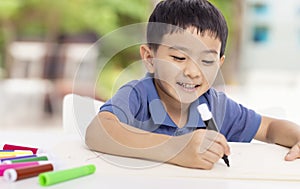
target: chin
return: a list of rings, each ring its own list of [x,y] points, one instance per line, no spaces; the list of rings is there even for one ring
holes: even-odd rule
[[[199,98],[197,97],[198,98],[192,97],[183,97],[180,99],[178,99],[179,102],[183,104],[190,104]]]
[[[182,103],[187,104],[189,104],[193,102],[198,99],[202,94],[203,96],[203,92],[201,91],[199,91],[195,93],[188,93],[190,94],[184,93],[183,93],[179,96],[177,96],[177,100]]]

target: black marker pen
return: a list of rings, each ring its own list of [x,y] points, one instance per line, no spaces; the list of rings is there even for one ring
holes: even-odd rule
[[[197,107],[199,114],[200,112],[201,117],[205,124],[207,129],[209,130],[213,130],[219,132],[219,130],[216,124],[211,112],[209,110],[207,104],[203,103],[205,104],[201,104]],[[224,156],[222,158],[228,167],[230,167],[229,161],[227,155],[224,154]]]

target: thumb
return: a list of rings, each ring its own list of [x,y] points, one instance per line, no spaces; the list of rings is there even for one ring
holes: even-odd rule
[[[285,157],[286,162],[287,161],[291,161],[297,159],[299,156],[300,158],[300,149],[299,144],[300,146],[299,142],[298,144],[294,145],[290,150]]]

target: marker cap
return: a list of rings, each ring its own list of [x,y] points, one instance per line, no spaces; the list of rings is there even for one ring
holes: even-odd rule
[[[8,169],[5,171],[4,172],[3,176],[5,180],[12,182],[17,180],[17,174],[16,170],[11,168],[12,169]]]
[[[203,104],[198,105],[197,109],[200,114],[203,121],[206,121],[212,118],[212,114],[208,108],[207,104],[203,103]]]

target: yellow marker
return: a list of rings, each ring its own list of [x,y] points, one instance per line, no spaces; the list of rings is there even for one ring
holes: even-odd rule
[[[3,159],[1,158],[14,157],[28,155],[32,155],[33,153],[32,151],[28,150],[15,150],[13,151],[0,151],[0,158]]]

